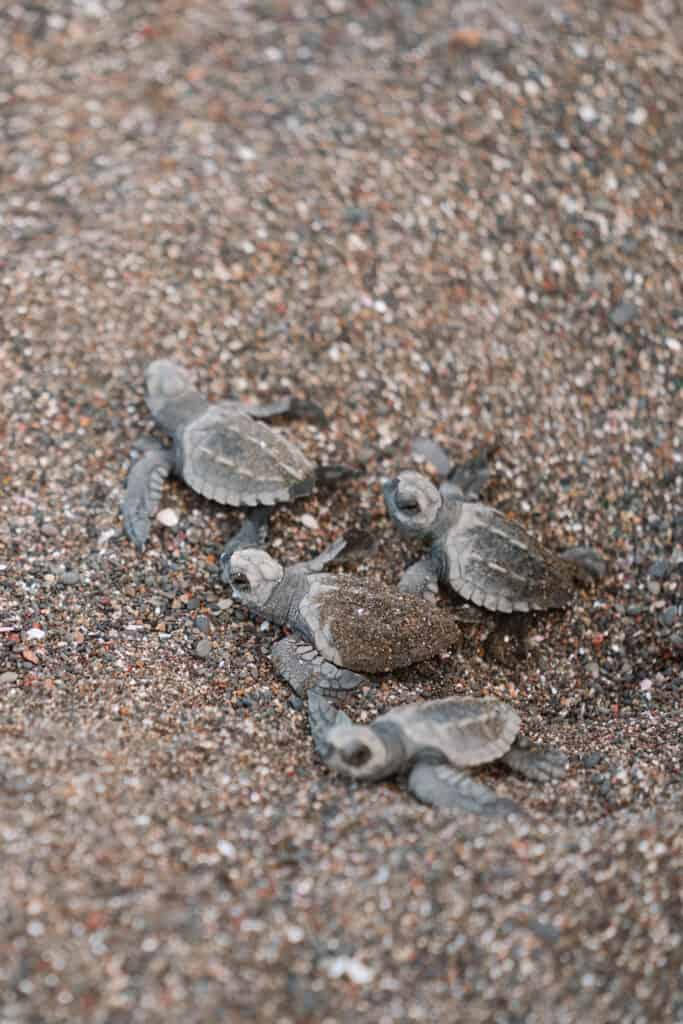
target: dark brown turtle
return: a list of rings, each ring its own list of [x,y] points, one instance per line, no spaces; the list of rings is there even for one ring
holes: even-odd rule
[[[272,652],[275,666],[300,695],[313,685],[330,692],[352,690],[365,681],[365,673],[382,673],[427,659],[462,642],[461,630],[453,616],[414,596],[354,574],[337,575],[322,570],[340,555],[347,543],[343,537],[315,559],[284,568],[261,548],[241,548],[223,561],[223,580],[231,585],[234,598],[275,623],[290,626],[299,636],[287,637],[274,645]]]

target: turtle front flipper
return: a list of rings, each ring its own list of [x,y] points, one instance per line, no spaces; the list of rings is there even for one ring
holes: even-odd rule
[[[273,645],[271,652],[273,662],[277,670],[288,683],[299,697],[304,697],[313,687],[326,696],[340,696],[353,691],[368,681],[366,677],[336,665],[322,658],[315,648],[300,640],[296,640],[292,637],[286,637]]]
[[[222,582],[229,583],[229,564],[232,554],[239,549],[249,547],[264,548],[268,538],[268,530],[269,520],[273,510],[273,506],[258,506],[248,515],[239,531],[228,540],[222,552],[219,560]]]
[[[242,404],[242,411],[256,419],[268,419],[283,415],[288,418],[298,418],[310,421],[321,427],[325,427],[327,423],[327,418],[322,408],[316,403],[309,400],[301,399],[294,396],[289,396],[272,402],[255,405]]]
[[[377,539],[368,531],[356,528],[351,528],[314,558],[302,563],[309,572],[320,572],[333,566],[352,565],[360,563],[373,555],[377,547]]]
[[[407,568],[402,575],[397,588],[403,593],[413,594],[435,603],[438,597],[438,569],[432,557],[427,554]]]
[[[163,483],[174,468],[173,452],[160,446],[149,450],[132,465],[128,475],[123,505],[124,530],[140,552],[149,538],[152,519],[159,507]]]
[[[446,763],[437,763],[430,761],[418,761],[411,770],[408,780],[409,789],[422,802],[445,809],[457,809],[488,816],[506,815],[510,813],[522,813],[521,809],[511,800],[498,797],[495,792],[473,779],[466,773],[457,769]]]
[[[484,488],[492,474],[489,461],[496,449],[495,445],[484,448],[471,459],[459,466],[454,466],[440,487],[441,493],[446,500],[463,501],[478,501]]]
[[[514,771],[536,782],[547,782],[561,779],[566,775],[568,759],[562,752],[551,748],[545,748],[532,743],[524,737],[518,736],[514,744],[501,760]]]
[[[333,706],[315,687],[308,691],[308,704],[309,724],[314,745],[319,756],[325,760],[329,752],[329,745],[326,738],[328,733],[333,727],[341,725],[351,726],[353,724],[350,718],[342,711]]]

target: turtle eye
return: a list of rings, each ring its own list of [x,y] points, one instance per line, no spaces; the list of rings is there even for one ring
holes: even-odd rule
[[[230,584],[239,590],[244,589],[248,589],[250,586],[249,580],[246,574],[242,572],[235,572],[230,577]]]
[[[343,759],[350,767],[363,767],[371,759],[372,753],[369,747],[362,743],[356,742],[346,747],[342,752]]]

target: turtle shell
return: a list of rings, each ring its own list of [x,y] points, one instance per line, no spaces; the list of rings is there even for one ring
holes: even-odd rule
[[[451,697],[427,702],[404,705],[380,717],[372,724],[377,725],[382,722],[392,723],[400,728],[406,747],[412,756],[428,751],[442,753],[454,767],[466,767],[486,763],[500,758],[509,750],[519,731],[520,718],[512,707],[494,698]]]
[[[570,570],[567,563],[540,545],[520,526],[488,506],[476,503],[463,503],[458,508],[457,519],[437,543],[440,557],[445,556],[445,577],[456,593],[475,604],[491,610],[504,612],[542,610],[565,606],[571,598],[573,590]]]
[[[181,447],[179,461],[185,481],[199,494],[223,504],[238,506],[269,505],[311,493],[314,483],[314,466],[299,450],[277,431],[254,419],[229,402],[210,405],[206,411],[186,425],[176,443]]]
[[[381,673],[427,659],[460,643],[463,633],[452,615],[414,595],[402,593],[394,588],[349,576],[320,573],[309,577],[307,591],[300,604],[299,614],[309,638],[323,657],[337,665],[359,672]]]

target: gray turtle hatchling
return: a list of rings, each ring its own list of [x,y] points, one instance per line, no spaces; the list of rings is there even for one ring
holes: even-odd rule
[[[571,600],[576,577],[597,576],[604,573],[604,563],[593,549],[573,549],[558,555],[543,547],[519,525],[491,507],[476,500],[479,487],[488,474],[479,459],[468,467],[452,475],[438,488],[426,477],[415,471],[404,471],[384,486],[385,503],[391,519],[405,536],[430,542],[430,552],[407,569],[399,583],[400,591],[435,597],[439,583],[446,585],[458,596],[490,611],[509,614],[563,607]],[[518,631],[523,628],[518,619],[514,625]]]
[[[307,416],[320,423],[324,418],[319,406],[290,397],[267,405],[246,406],[234,401],[211,403],[195,389],[188,371],[171,360],[159,359],[148,365],[145,375],[147,403],[154,418],[173,438],[170,449],[157,444],[136,461],[129,472],[123,509],[125,530],[140,550],[149,536],[151,519],[158,509],[163,481],[172,471],[200,494],[219,503],[234,506],[272,506],[310,493],[317,482],[341,477],[343,467],[315,467],[286,437],[257,420],[283,414]],[[268,513],[263,509],[252,520],[250,527],[239,542],[264,542]]]
[[[513,801],[499,798],[493,791],[470,777],[465,769],[499,760],[527,778],[540,782],[562,779],[566,771],[566,758],[561,752],[537,746],[519,735],[520,718],[512,707],[494,698],[454,697],[404,705],[380,716],[368,726],[354,725],[347,715],[333,707],[317,690],[311,690],[308,696],[311,731],[317,751],[330,768],[358,781],[374,781],[407,771],[409,789],[422,802],[445,808],[457,808],[481,814],[495,815],[520,810]]]
[[[328,693],[344,693],[366,682],[365,673],[382,673],[430,658],[459,644],[462,639],[461,631],[453,616],[415,596],[353,574],[336,575],[322,570],[346,554],[347,538],[341,538],[315,559],[284,568],[265,551],[258,548],[243,548],[221,559],[223,580],[230,584],[235,599],[274,623],[290,626],[299,636],[287,636],[273,645],[272,655],[276,668],[298,694],[302,695],[313,685]]]

